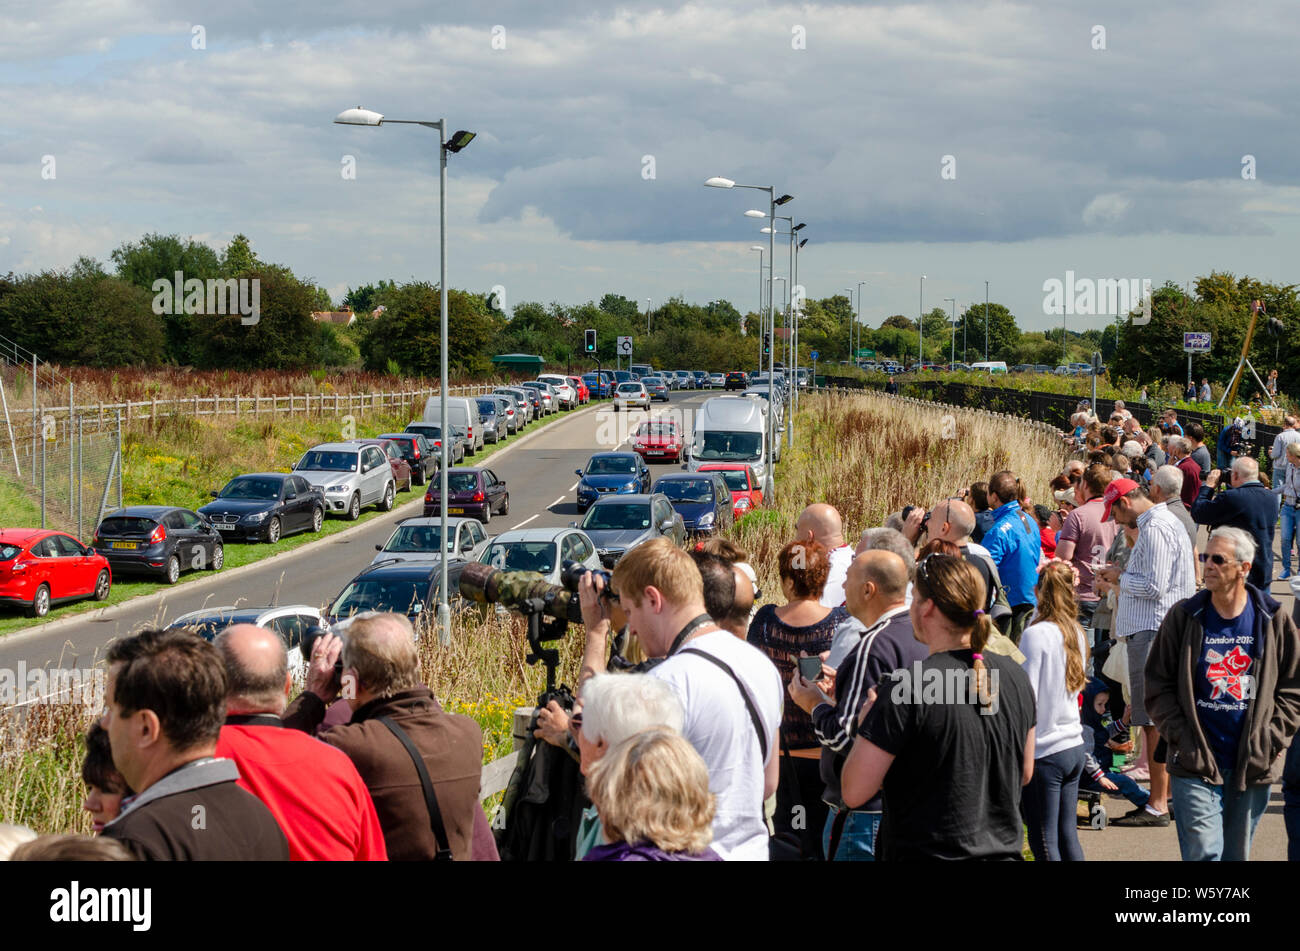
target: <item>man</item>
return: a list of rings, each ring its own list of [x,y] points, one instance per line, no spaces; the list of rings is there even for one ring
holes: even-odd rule
[[[1300,724],[1300,641],[1294,624],[1278,602],[1247,580],[1257,552],[1251,535],[1237,528],[1218,528],[1210,537],[1205,555],[1205,590],[1173,608],[1161,626],[1146,667],[1147,707],[1169,745],[1168,764],[1177,806],[1176,823],[1182,860],[1247,861],[1256,826],[1268,803],[1270,786],[1283,773],[1283,757]]]
[[[1149,499],[1155,504],[1165,506],[1178,520],[1188,535],[1194,562],[1195,554],[1197,526],[1181,499],[1181,490],[1184,480],[1183,472],[1177,466],[1165,465],[1157,469],[1148,488]]]
[[[980,573],[985,583],[987,598],[985,608],[995,622],[1010,617],[1011,611],[997,568],[985,547],[971,541],[970,537],[975,525],[975,515],[970,506],[961,499],[951,498],[938,502],[930,512],[915,510],[909,514],[904,533],[914,545],[919,543],[922,522],[926,525],[925,536],[930,540],[941,540],[950,542],[958,547],[963,555]]]
[[[370,794],[352,762],[344,753],[299,731],[285,728],[281,718],[293,686],[285,646],[278,634],[250,624],[236,624],[219,633],[214,642],[227,674],[226,719],[217,744],[217,755],[234,761],[240,771],[239,785],[259,798],[271,811],[286,836],[291,860],[358,861],[387,859],[383,835]]]
[[[1297,428],[1298,421],[1294,415],[1289,414],[1284,417],[1282,429],[1274,439],[1269,455],[1273,465],[1273,480],[1275,489],[1285,477],[1284,467],[1288,464],[1286,450],[1289,445],[1300,440],[1300,432]]]
[[[1185,436],[1189,445],[1189,455],[1198,465],[1202,482],[1213,466],[1208,448],[1204,444],[1204,428],[1199,422],[1191,422],[1185,428]]]
[[[1184,436],[1184,431],[1177,418],[1177,412],[1173,409],[1168,409],[1163,412],[1160,428],[1165,435],[1173,435]]]
[[[117,817],[105,825],[102,835],[119,841],[140,860],[288,860],[287,840],[267,806],[237,784],[239,772],[231,760],[213,758],[225,713],[226,676],[216,649],[196,634],[182,630],[147,630],[108,645],[107,709],[101,721],[109,736],[114,765],[134,794]]]
[[[1199,396],[1202,402],[1209,402],[1213,400],[1211,387],[1207,378],[1203,378],[1201,385]]]
[[[1190,456],[1190,445],[1184,436],[1170,436],[1167,442],[1171,462],[1182,472],[1184,479],[1180,497],[1190,511],[1194,504],[1202,484],[1199,465]]]
[[[1077,505],[1064,519],[1057,545],[1055,559],[1068,562],[1075,570],[1075,593],[1079,609],[1078,620],[1085,629],[1092,629],[1094,615],[1100,598],[1095,590],[1093,565],[1103,563],[1119,528],[1114,522],[1103,519],[1104,504],[1103,497],[1112,479],[1111,470],[1101,465],[1094,465],[1086,469],[1075,490]]]
[[[1251,564],[1249,582],[1265,592],[1272,581],[1272,547],[1278,515],[1279,497],[1263,486],[1258,477],[1258,462],[1247,456],[1239,456],[1232,462],[1231,475],[1232,489],[1214,497],[1214,491],[1220,480],[1220,470],[1211,472],[1190,510],[1194,520],[1213,529],[1222,526],[1242,528],[1254,538],[1259,553]]]
[[[1222,426],[1216,443],[1217,467],[1225,470],[1239,454],[1242,442],[1241,427],[1237,420],[1233,419]]]
[[[694,551],[691,556],[702,578],[705,608],[712,619],[721,627],[743,640],[748,637],[749,614],[754,600],[750,580],[741,570],[717,555],[702,551]]]
[[[833,699],[812,682],[803,679],[796,668],[789,689],[791,699],[812,716],[814,729],[822,746],[820,770],[826,789],[823,798],[831,806],[823,834],[823,850],[829,861],[874,861],[875,839],[880,825],[882,805],[878,795],[854,811],[845,806],[840,793],[839,774],[857,728],[857,721],[869,692],[885,674],[926,659],[929,651],[914,637],[905,596],[910,572],[899,555],[886,550],[870,550],[856,556],[850,567],[846,584],[846,607],[864,629],[861,639],[835,671]]]
[[[899,387],[895,379],[891,374],[885,388],[885,393],[889,395],[897,395],[899,391]]]
[[[1165,507],[1154,503],[1134,481],[1117,478],[1106,489],[1104,517],[1138,530],[1138,537],[1124,569],[1112,566],[1100,570],[1096,576],[1119,589],[1114,622],[1115,636],[1125,639],[1129,673],[1130,707],[1129,725],[1142,726],[1144,749],[1148,751],[1151,796],[1147,804],[1114,821],[1117,826],[1168,826],[1168,780],[1164,764],[1153,755],[1160,737],[1145,703],[1144,670],[1157,630],[1173,605],[1196,592],[1190,543],[1183,527]]]
[[[783,687],[775,666],[762,652],[718,627],[706,613],[700,574],[689,556],[662,536],[635,547],[618,562],[611,579],[613,592],[627,617],[629,628],[650,658],[666,658],[648,671],[673,686],[686,711],[683,735],[704,758],[716,802],[713,849],[725,858],[735,860],[767,860],[768,834],[764,816],[764,801],[776,791],[779,765],[778,732],[783,710]],[[588,572],[580,582],[579,591],[587,639],[583,674],[603,672],[610,626],[607,599],[600,597],[604,581]]]
[[[476,813],[482,814],[478,799],[483,745],[481,729],[470,717],[445,713],[427,687],[419,685],[419,663],[410,622],[401,614],[360,614],[348,625],[346,646],[333,634],[314,643],[305,690],[286,711],[285,722],[310,733],[322,722],[327,705],[341,692],[353,712],[351,721],[320,732],[319,739],[347,753],[368,788],[383,832],[387,855],[393,861],[432,860],[446,847],[457,861],[471,859]],[[420,774],[403,741],[383,723],[385,718],[395,724],[419,752],[430,780],[447,841],[438,843]],[[341,655],[344,667],[341,681],[335,679],[335,664]]]
[[[848,566],[853,559],[853,548],[845,543],[841,516],[833,506],[823,503],[813,503],[804,508],[797,519],[795,527],[795,540],[815,541],[827,550],[830,568],[820,601],[824,607],[833,608],[841,606],[845,603],[844,582]]]
[[[994,523],[981,542],[998,568],[1012,611],[1011,621],[1006,633],[1016,644],[1036,604],[1035,588],[1041,551],[1040,531],[1031,527],[1028,517],[1021,508],[1017,495],[1019,481],[1010,470],[1002,470],[989,480],[990,505],[996,503]]]
[[[881,527],[867,529],[862,532],[854,552],[855,558],[865,552],[875,550],[893,552],[904,563],[908,576],[903,595],[905,605],[910,604],[911,594],[911,583],[915,575],[915,546],[897,529]],[[832,670],[837,669],[857,644],[867,628],[851,613],[836,626],[831,645],[825,664]]]
[[[1128,415],[1124,420],[1121,428],[1122,434],[1122,442],[1126,442],[1130,440],[1136,440],[1138,436],[1142,431],[1142,426],[1138,419],[1132,415]]]

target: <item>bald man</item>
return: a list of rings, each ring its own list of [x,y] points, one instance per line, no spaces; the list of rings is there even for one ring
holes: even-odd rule
[[[813,540],[827,549],[830,562],[830,571],[820,600],[822,605],[829,608],[845,605],[844,583],[848,567],[854,557],[853,548],[845,543],[842,520],[839,512],[831,505],[824,503],[814,503],[807,506],[798,517],[795,528],[796,540]]]
[[[387,860],[387,852],[377,813],[368,790],[352,761],[343,753],[296,730],[285,728],[281,719],[292,685],[284,643],[276,633],[248,624],[231,625],[214,640],[228,677],[227,716],[218,741],[215,756],[234,760],[240,775],[238,784],[265,803],[287,838],[291,860],[354,861]]]

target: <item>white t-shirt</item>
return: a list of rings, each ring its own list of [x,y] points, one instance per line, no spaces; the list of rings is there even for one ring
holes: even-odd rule
[[[854,558],[854,549],[846,544],[829,552],[830,568],[820,602],[825,607],[834,608],[845,605],[845,593],[844,589],[848,569]]]
[[[1066,686],[1066,656],[1062,631],[1055,622],[1038,621],[1025,628],[1018,645],[1025,656],[1022,666],[1028,676],[1035,694],[1037,710],[1034,759],[1038,759],[1083,745],[1083,735],[1077,694],[1070,694]],[[1081,631],[1078,635],[1081,656],[1087,657],[1085,640]]]
[[[685,710],[683,734],[705,761],[710,776],[710,791],[716,795],[713,848],[726,860],[768,860],[768,832],[763,815],[765,763],[761,758],[757,733],[737,684],[727,673],[703,657],[676,654],[651,670],[649,674],[672,685]],[[778,732],[782,716],[784,691],[776,666],[762,652],[726,631],[714,631],[689,640],[683,648],[699,650],[724,660],[744,684],[767,732],[767,756],[779,755]]]

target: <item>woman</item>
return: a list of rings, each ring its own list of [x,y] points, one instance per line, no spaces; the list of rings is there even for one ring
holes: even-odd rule
[[[1025,629],[1019,645],[1026,657],[1023,667],[1033,687],[1037,710],[1033,776],[1024,793],[1023,804],[1030,848],[1037,861],[1081,861],[1084,857],[1077,839],[1076,807],[1086,752],[1077,697],[1086,683],[1087,648],[1083,631],[1077,620],[1078,607],[1073,588],[1074,573],[1069,563],[1052,562],[1043,569],[1036,587],[1037,607],[1033,622]]]
[[[1300,512],[1297,507],[1300,506],[1300,442],[1294,441],[1286,444],[1285,455],[1286,466],[1281,467],[1283,473],[1279,478],[1279,486],[1282,498],[1281,513],[1282,538],[1281,543],[1282,572],[1280,576],[1281,580],[1289,579],[1292,574],[1292,551],[1295,546],[1297,517]]]
[[[858,737],[841,773],[843,800],[854,809],[883,789],[884,807],[878,856],[882,859],[1020,859],[1023,830],[1020,809],[1021,787],[1030,780],[1034,746],[1034,698],[1028,679],[1015,661],[983,650],[994,627],[983,609],[985,590],[978,571],[961,557],[934,554],[917,563],[910,613],[915,638],[929,648],[930,656],[921,664],[894,672],[869,694]]]
[[[594,847],[585,855],[584,861],[721,861],[721,857],[710,848],[715,800],[709,789],[709,776],[704,761],[687,740],[670,730],[651,730],[632,735],[607,751],[589,770],[588,793],[597,810],[608,843]]]
[[[1269,396],[1273,398],[1277,397],[1278,387],[1278,373],[1277,369],[1272,369],[1269,374],[1266,383],[1266,388]]]
[[[95,834],[101,833],[105,825],[117,817],[121,811],[123,799],[135,795],[114,765],[107,732],[97,720],[91,727],[86,736],[86,752],[82,768],[82,777],[87,789],[83,807],[92,816],[92,827]]]
[[[1167,455],[1163,447],[1165,437],[1158,426],[1153,425],[1146,430],[1149,444],[1145,450],[1145,454],[1153,471],[1166,464],[1167,460]]]
[[[1058,535],[1062,522],[1056,510],[1044,504],[1036,504],[1034,508],[1035,517],[1040,527],[1040,536],[1043,556],[1047,558],[1054,558]]]
[[[836,626],[849,616],[843,607],[828,609],[819,602],[831,567],[826,549],[815,541],[798,541],[787,544],[779,554],[778,567],[785,604],[780,607],[766,605],[757,612],[749,628],[748,641],[773,660],[784,683],[789,684],[801,652],[810,657],[828,654]],[[801,840],[804,858],[820,854],[820,835],[829,809],[820,796],[825,786],[820,774],[820,744],[813,729],[811,717],[787,695],[780,733],[782,764],[773,824],[778,836],[787,837],[791,834]],[[803,820],[797,828],[793,825],[797,817]]]

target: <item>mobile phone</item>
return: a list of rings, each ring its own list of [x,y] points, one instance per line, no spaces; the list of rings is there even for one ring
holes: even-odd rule
[[[821,660],[819,656],[812,657],[802,657],[798,658],[798,665],[799,671],[804,680],[812,682],[821,678]]]

